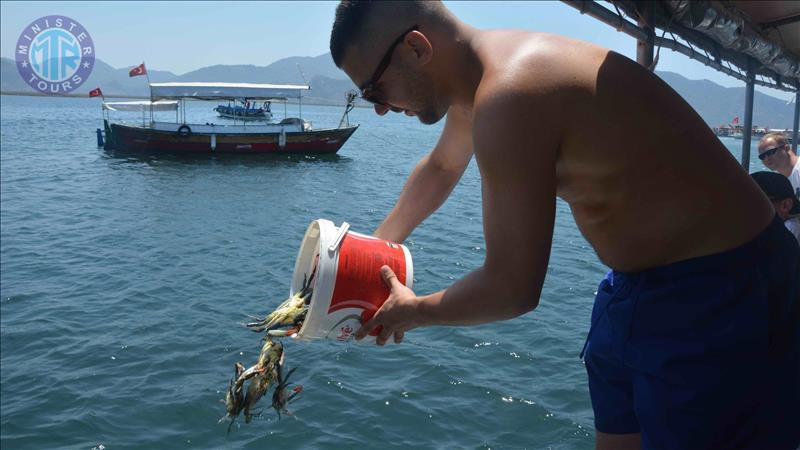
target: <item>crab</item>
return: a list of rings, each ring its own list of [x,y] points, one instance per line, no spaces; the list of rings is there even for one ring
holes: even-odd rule
[[[316,265],[309,278],[304,275],[303,283],[300,290],[280,305],[271,313],[264,318],[257,321],[245,324],[254,332],[273,331],[282,326],[288,326],[299,329],[305,319],[313,292],[312,286],[316,271]],[[282,336],[282,333],[272,333],[273,336]]]

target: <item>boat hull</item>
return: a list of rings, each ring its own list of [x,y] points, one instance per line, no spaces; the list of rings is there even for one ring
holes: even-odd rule
[[[279,133],[192,133],[185,135],[172,131],[156,130],[156,129],[118,124],[106,124],[106,150],[118,150],[178,153],[237,153],[242,154],[263,153],[332,154],[337,152],[358,127],[354,126],[341,128]]]

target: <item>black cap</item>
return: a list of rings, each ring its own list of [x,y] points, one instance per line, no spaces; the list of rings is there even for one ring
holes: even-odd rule
[[[793,215],[800,214],[800,203],[793,190],[788,178],[778,173],[766,171],[752,173],[751,176],[764,192],[771,200],[783,200],[789,198],[793,199],[793,205],[788,214]]]

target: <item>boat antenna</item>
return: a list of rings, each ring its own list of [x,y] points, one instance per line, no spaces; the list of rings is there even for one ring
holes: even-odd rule
[[[296,65],[305,85],[308,85],[308,83],[305,77],[302,69],[298,62]]]
[[[355,90],[351,90],[345,93],[345,98],[347,103],[345,109],[345,111],[341,119],[340,118],[339,128],[343,128],[343,125],[348,127],[350,126],[349,119],[349,113],[354,107],[355,100],[358,94]]]

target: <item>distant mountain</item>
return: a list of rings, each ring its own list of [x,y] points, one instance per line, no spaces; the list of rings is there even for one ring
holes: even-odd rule
[[[92,89],[99,87],[107,94],[143,96],[148,95],[147,83],[145,77],[135,77],[131,78],[128,74],[130,67],[116,69],[99,59],[96,59],[94,68],[88,79],[75,92],[80,93],[87,93]],[[2,57],[0,61],[0,90],[4,92],[35,92],[23,81],[18,72],[13,59]],[[174,73],[166,71],[148,69],[151,81],[156,82],[174,81],[177,77]]]
[[[734,117],[739,116],[741,123],[744,123],[745,87],[726,88],[708,80],[690,80],[676,73],[670,72],[657,72],[657,74],[684,98],[704,119],[711,126],[717,126],[730,123]],[[773,128],[791,128],[794,111],[794,105],[780,99],[755,91],[753,102],[753,124]]]
[[[180,75],[148,68],[151,80],[155,82],[176,81],[205,81],[298,84],[308,83],[312,90],[303,96],[314,103],[343,104],[345,93],[356,87],[333,63],[329,53],[314,57],[287,57],[266,66],[244,65],[216,65],[202,68]],[[729,123],[737,115],[743,122],[745,87],[726,88],[708,80],[690,80],[677,73],[660,71],[656,73],[682,96],[704,119],[711,127]],[[89,79],[76,92],[84,94],[99,85],[107,96],[145,96],[149,95],[145,77],[128,77],[129,67],[116,69],[100,60],[96,60],[96,65]],[[754,124],[775,128],[791,128],[794,106],[781,100],[756,91],[754,97]],[[13,59],[0,58],[0,88],[3,92],[16,91],[26,92],[31,90],[18,75]]]
[[[267,66],[243,65],[218,65],[206,67],[187,73],[177,78],[181,81],[219,81],[242,82],[253,82],[283,84],[303,84],[315,77],[324,77],[334,80],[348,80],[343,72],[333,64],[330,54],[325,54],[315,57],[290,57],[279,60]]]
[[[344,96],[347,91],[355,88],[351,81],[334,65],[329,54],[314,57],[290,57],[279,60],[267,66],[243,65],[217,65],[205,67],[180,75],[148,68],[151,82],[187,81],[249,82],[256,83],[293,84],[309,84],[311,91],[303,94],[305,98],[317,103],[344,104]],[[95,66],[88,80],[74,92],[78,94],[86,94],[96,87],[100,87],[106,96],[149,96],[146,77],[129,77],[128,72],[130,67],[116,69],[96,58]],[[0,92],[34,92],[20,77],[13,59],[0,57]]]

